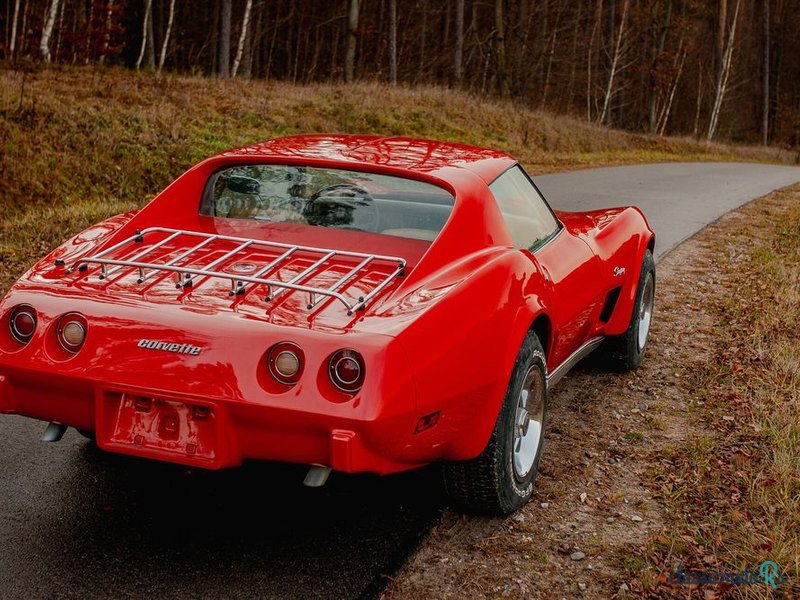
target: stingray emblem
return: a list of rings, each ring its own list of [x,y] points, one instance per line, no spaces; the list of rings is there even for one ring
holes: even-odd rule
[[[625,267],[616,266],[613,271],[614,277],[619,277],[624,275],[626,271]]]
[[[151,350],[160,350],[168,352],[197,356],[202,352],[202,348],[188,344],[181,344],[156,340],[141,339],[137,344],[139,348]]]

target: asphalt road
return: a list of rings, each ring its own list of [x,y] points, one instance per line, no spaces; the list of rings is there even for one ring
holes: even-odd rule
[[[436,519],[442,503],[434,471],[428,470],[387,478],[334,475],[323,490],[307,490],[300,485],[304,470],[287,465],[255,464],[217,474],[101,453],[72,430],[59,445],[39,443],[44,424],[4,415],[0,419],[0,598],[198,598],[344,598],[373,597]],[[539,177],[537,181],[556,209],[576,210],[633,203],[642,207],[657,232],[659,256],[725,212],[772,190],[800,181],[800,168],[725,164],[669,164],[597,169]]]
[[[669,163],[590,169],[536,177],[535,181],[552,206],[557,209],[578,211],[635,204],[643,210],[656,234],[656,259],[660,257],[689,237],[724,214],[751,200],[777,189],[800,181],[800,167],[737,163]]]

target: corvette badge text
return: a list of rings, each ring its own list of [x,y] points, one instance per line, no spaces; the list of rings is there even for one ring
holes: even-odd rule
[[[142,339],[137,344],[139,348],[151,350],[158,350],[195,356],[199,355],[202,351],[202,348],[188,344],[181,344],[154,340]]]

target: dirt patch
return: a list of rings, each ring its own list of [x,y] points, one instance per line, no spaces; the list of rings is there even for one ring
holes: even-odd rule
[[[717,347],[727,336],[718,319],[720,307],[737,304],[737,289],[730,284],[732,270],[755,246],[769,239],[776,223],[800,197],[800,189],[772,194],[728,215],[674,250],[658,264],[656,317],[644,363],[636,372],[618,375],[579,368],[560,383],[551,396],[548,430],[535,496],[527,507],[507,519],[465,517],[448,510],[384,595],[391,600],[410,598],[500,597],[595,598],[685,595],[701,591],[661,585],[669,567],[647,568],[646,549],[653,538],[671,530],[669,519],[675,520],[662,498],[654,499],[651,481],[654,456],[705,434],[703,422],[692,415],[697,372],[717,359]]]

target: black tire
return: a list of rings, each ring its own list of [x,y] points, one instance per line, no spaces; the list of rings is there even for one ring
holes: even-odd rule
[[[504,515],[511,513],[523,506],[531,497],[541,455],[547,411],[547,394],[545,354],[538,337],[529,331],[518,354],[506,393],[490,439],[484,451],[477,457],[468,461],[448,463],[443,466],[444,487],[451,502],[455,507],[465,512],[481,514]],[[526,383],[531,390],[525,398],[540,417],[538,443],[533,438],[528,445],[529,450],[535,446],[533,462],[528,471],[520,476],[515,463],[515,442],[521,442],[517,435],[528,436],[528,427],[536,427],[533,417],[523,431],[518,424],[523,387]]]
[[[76,430],[80,435],[89,440],[92,442],[96,442],[96,436],[94,431],[83,430],[81,429],[76,429]]]
[[[647,324],[647,330],[644,334],[644,343],[640,345],[640,328],[642,324],[641,318],[643,306],[646,302],[650,305],[650,319],[652,319],[653,309],[653,300],[655,293],[655,264],[652,254],[649,249],[644,252],[633,309],[628,328],[624,334],[608,337],[596,353],[601,365],[609,370],[618,371],[628,371],[634,369],[640,365],[646,349],[648,338],[650,320]],[[651,292],[644,294],[648,285],[652,285]]]

